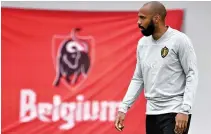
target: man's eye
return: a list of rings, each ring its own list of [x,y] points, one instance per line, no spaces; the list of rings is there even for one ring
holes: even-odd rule
[[[147,17],[141,16],[138,17],[141,19],[145,19]]]

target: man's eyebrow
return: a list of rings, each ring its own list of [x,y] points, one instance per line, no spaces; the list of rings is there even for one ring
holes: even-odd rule
[[[141,14],[139,14],[138,17],[142,18],[146,18],[147,17]]]

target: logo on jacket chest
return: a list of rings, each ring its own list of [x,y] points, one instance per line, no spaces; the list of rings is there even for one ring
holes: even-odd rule
[[[165,45],[165,47],[161,49],[161,57],[164,58],[168,55],[169,51],[169,50]]]

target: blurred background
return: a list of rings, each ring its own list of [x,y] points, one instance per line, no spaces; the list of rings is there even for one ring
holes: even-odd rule
[[[142,36],[136,25],[138,9],[147,1],[90,1],[48,2],[44,1],[28,2],[26,1],[22,2],[14,1],[7,2],[1,1],[2,29],[2,120],[2,132],[5,134],[44,134],[48,133],[59,134],[63,133],[84,134],[118,133],[113,126],[114,115],[118,105],[125,93],[133,72],[135,63],[135,53],[137,42]],[[199,78],[199,84],[193,112],[192,120],[189,134],[209,134],[211,130],[210,126],[211,96],[210,84],[211,76],[210,40],[211,20],[210,16],[211,8],[211,2],[171,1],[162,1],[169,13],[167,24],[186,33],[192,41],[198,58]],[[76,76],[68,76],[68,69],[59,73],[62,63],[58,64],[58,54],[65,54],[62,50],[63,41],[71,39],[67,48],[67,52],[75,52],[72,47],[76,45],[87,60],[89,62],[80,62],[84,69],[76,82]],[[133,107],[127,117],[124,133],[131,134],[144,134],[144,123],[145,101],[142,94]],[[69,84],[67,76],[71,78],[71,82]],[[78,44],[70,43],[78,40]],[[60,73],[65,73],[66,75],[62,77]],[[74,74],[78,70],[73,70]],[[78,55],[74,53],[73,57]],[[80,31],[75,28],[81,29]]]

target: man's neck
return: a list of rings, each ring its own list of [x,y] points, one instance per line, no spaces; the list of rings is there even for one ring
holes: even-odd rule
[[[156,40],[157,40],[167,31],[168,27],[164,25],[162,25],[156,29],[155,30],[153,34],[152,35],[153,39]]]

